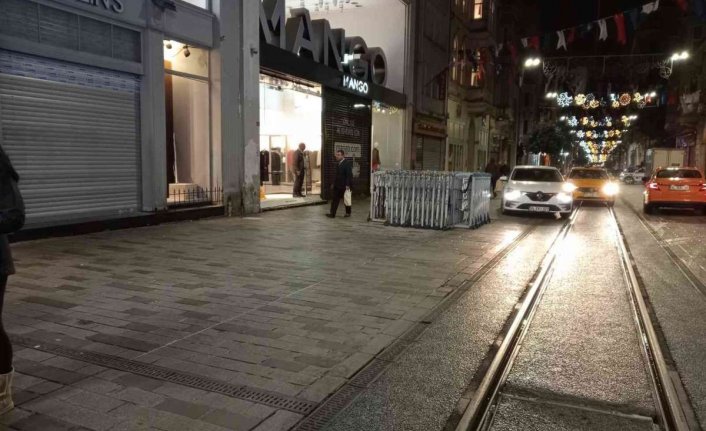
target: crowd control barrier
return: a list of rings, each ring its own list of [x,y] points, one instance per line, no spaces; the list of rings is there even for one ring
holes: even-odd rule
[[[481,173],[464,173],[425,171],[380,171],[373,174],[372,183],[370,216],[372,221],[383,222],[388,225],[432,229],[447,229],[455,227],[477,228],[490,221],[491,178],[489,174]]]

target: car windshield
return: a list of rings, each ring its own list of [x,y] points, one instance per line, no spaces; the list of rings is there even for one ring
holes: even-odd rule
[[[609,179],[607,172],[600,170],[576,169],[571,171],[569,178],[574,179]]]
[[[546,182],[563,182],[563,179],[558,170],[550,169],[533,169],[516,169],[513,174],[512,180],[517,181]]]
[[[664,179],[667,178],[677,178],[696,179],[700,179],[701,175],[699,171],[691,169],[664,169],[657,172],[656,177]]]

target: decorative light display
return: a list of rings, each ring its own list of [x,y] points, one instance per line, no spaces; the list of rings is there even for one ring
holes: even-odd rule
[[[567,123],[570,127],[574,127],[578,126],[579,122],[579,120],[574,116],[573,116],[569,118]]]
[[[619,101],[617,100],[613,100],[611,103],[611,107],[614,109],[618,109],[621,106]]]
[[[575,105],[581,106],[585,104],[586,102],[586,95],[585,95],[581,93],[577,95],[576,95],[574,99],[574,102],[577,104]]]
[[[562,93],[557,96],[557,102],[560,107],[568,107],[572,104],[573,100],[573,98],[569,93],[565,92]]]
[[[586,136],[586,132],[582,131],[584,130],[580,130],[576,132],[577,137],[580,138],[584,138]]]
[[[632,97],[633,101],[638,104],[642,102],[643,100],[643,95],[638,92],[636,92]]]
[[[621,106],[626,106],[630,104],[631,100],[631,96],[627,93],[624,93],[620,96],[619,101]]]
[[[589,108],[594,109],[595,109],[601,106],[601,102],[597,100],[593,100],[589,102]]]
[[[590,103],[596,100],[595,95],[591,93],[590,93],[586,95],[586,102]]]

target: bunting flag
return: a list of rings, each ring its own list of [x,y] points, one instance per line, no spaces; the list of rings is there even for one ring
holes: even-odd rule
[[[627,45],[627,37],[625,25],[625,18],[623,13],[619,13],[614,16],[614,19],[617,31],[617,42],[622,45]]]
[[[650,14],[658,10],[660,0],[656,0],[653,2],[648,3],[642,6],[642,13],[646,14]]]
[[[559,30],[558,32],[557,30],[558,41],[556,49],[558,50],[562,48],[565,52],[567,49],[567,44],[564,32],[563,30]]]
[[[605,20],[606,19],[602,19],[598,21],[599,31],[599,40],[604,41],[608,39],[608,35],[607,24]]]
[[[577,37],[584,39],[597,37],[599,41],[613,40],[620,45],[627,45],[629,35],[635,32],[646,16],[652,14],[660,8],[660,0],[652,0],[638,7],[572,27],[540,35],[524,37],[520,39],[521,44],[525,49],[546,50],[554,49],[568,51],[569,47],[576,41]],[[698,17],[706,20],[706,0],[673,0],[683,8],[688,2]],[[613,25],[608,26],[608,21],[612,21]]]

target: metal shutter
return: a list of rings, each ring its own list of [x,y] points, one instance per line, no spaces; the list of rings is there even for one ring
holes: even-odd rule
[[[425,137],[423,147],[423,170],[443,170],[443,168],[444,142],[439,139]]]
[[[353,193],[357,195],[362,194],[370,195],[371,151],[371,134],[372,120],[371,101],[324,87],[323,100],[323,142],[322,175],[323,179],[322,190],[322,197],[330,200],[330,189],[335,177],[335,143],[342,143],[359,145],[361,149],[361,157],[354,159]],[[355,170],[359,170],[359,176],[355,177]]]
[[[117,216],[134,212],[138,209],[139,191],[138,123],[139,119],[137,90],[121,91],[0,73],[0,122],[1,142],[21,176],[20,186],[26,202],[29,223],[48,222],[54,223],[98,215]],[[117,74],[108,71],[94,80],[85,76],[99,72],[75,66],[83,79],[111,87],[111,77]],[[69,76],[72,65],[61,63],[62,73]]]

